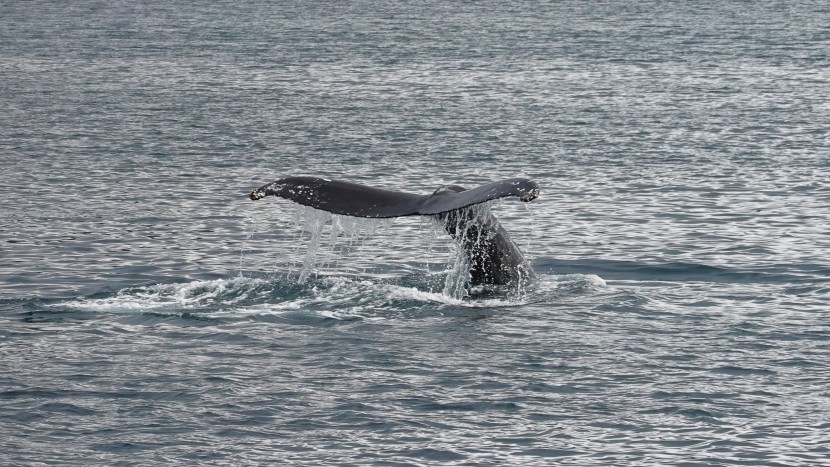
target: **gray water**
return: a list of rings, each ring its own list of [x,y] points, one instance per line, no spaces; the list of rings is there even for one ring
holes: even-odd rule
[[[376,2],[1,2],[0,13],[0,465],[336,464],[429,465],[830,465],[830,244],[827,220],[830,213],[830,8],[825,1],[786,2]],[[525,290],[472,289],[461,299],[442,293],[453,246],[421,219],[399,219],[349,244],[329,237],[319,249],[320,260],[306,281],[297,281],[309,240],[289,201],[246,199],[251,189],[286,175],[312,175],[425,194],[446,183],[472,186],[518,175],[538,181],[543,195],[529,205],[508,199],[492,209],[530,258],[540,280]]]

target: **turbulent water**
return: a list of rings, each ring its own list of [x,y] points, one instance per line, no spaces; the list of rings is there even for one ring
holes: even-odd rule
[[[338,464],[429,465],[830,465],[830,171],[830,9],[825,1],[786,2],[260,2],[256,1],[0,2],[0,465]],[[542,186],[541,198],[527,204],[514,200],[493,203],[492,210],[530,259],[540,280],[517,292],[482,287],[447,293],[455,246],[429,219],[407,218],[379,224],[309,213],[277,198],[250,202],[250,189],[287,175],[312,175],[425,194],[444,184],[471,186],[515,176],[531,178]]]

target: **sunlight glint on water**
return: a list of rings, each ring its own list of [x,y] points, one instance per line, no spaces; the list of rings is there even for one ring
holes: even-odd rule
[[[3,2],[0,11],[0,401],[0,465],[267,465],[726,465],[779,466],[827,465],[830,307],[829,163],[830,10],[824,0],[729,2],[584,1],[256,2],[243,1]],[[250,202],[250,189],[292,174],[330,178],[425,195],[448,183],[470,187],[510,177],[532,178],[543,190],[533,207],[509,200],[492,204],[500,222],[533,262],[539,281],[518,297],[485,287],[465,287],[460,301],[444,293],[456,249],[443,227],[418,218],[399,218],[383,233],[349,235],[350,226],[322,225],[314,257],[307,257],[311,235],[285,202]]]

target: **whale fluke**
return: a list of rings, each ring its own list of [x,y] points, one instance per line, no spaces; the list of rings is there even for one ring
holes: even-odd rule
[[[535,278],[532,269],[496,218],[488,210],[478,210],[474,206],[493,200],[506,197],[517,197],[525,203],[539,197],[539,185],[532,181],[522,178],[512,178],[479,186],[468,190],[457,185],[441,186],[430,195],[420,195],[390,190],[374,188],[354,183],[313,177],[286,177],[255,189],[249,195],[253,201],[268,196],[278,196],[303,205],[341,215],[374,218],[386,218],[419,215],[433,215],[442,221],[445,229],[461,246],[466,254],[469,265],[470,283],[475,284],[518,285]]]
[[[276,196],[291,200],[297,203],[337,214],[359,217],[382,218],[439,214],[506,197],[518,197],[523,201],[530,201],[539,196],[539,186],[533,181],[522,178],[513,178],[487,184],[459,192],[440,188],[430,195],[420,195],[370,187],[354,183],[313,177],[286,177],[253,190],[250,195],[251,200],[257,200],[267,196]]]

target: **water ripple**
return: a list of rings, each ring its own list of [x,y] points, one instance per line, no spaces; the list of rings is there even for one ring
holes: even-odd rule
[[[0,463],[79,465],[233,463],[444,465],[826,465],[830,326],[826,220],[830,215],[828,64],[830,11],[822,1],[732,3],[580,2],[279,2],[6,2],[0,20],[0,377]],[[444,184],[474,185],[514,176],[532,177],[543,189],[534,203],[494,202],[493,211],[530,258],[541,280],[516,293],[481,287],[460,298],[442,293],[451,244],[419,219],[400,219],[347,245],[332,240],[306,282],[296,281],[308,244],[289,202],[250,203],[245,196],[255,186],[286,175],[312,175],[425,194]]]

